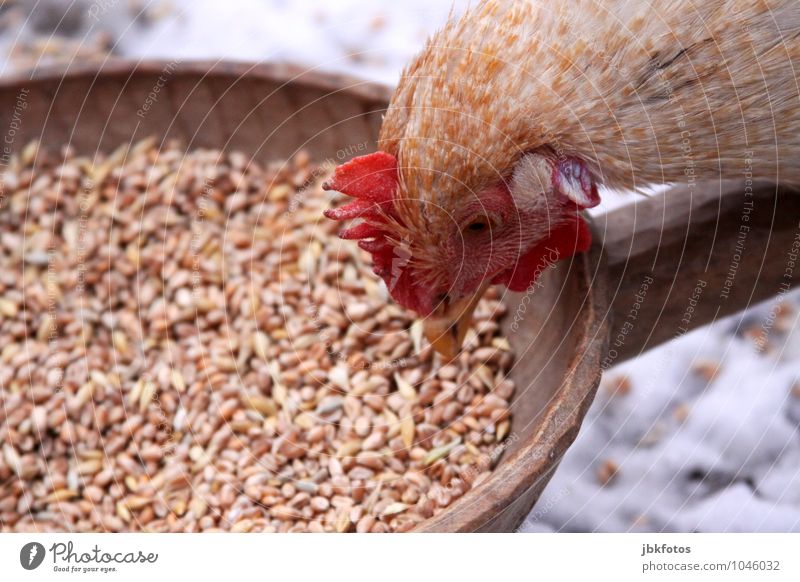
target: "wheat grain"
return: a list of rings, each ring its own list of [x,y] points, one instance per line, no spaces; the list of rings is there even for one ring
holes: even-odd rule
[[[333,200],[319,188],[325,176],[303,155],[290,162],[260,166],[240,154],[207,150],[183,151],[176,143],[159,150],[151,139],[90,160],[66,148],[57,154],[31,144],[4,169],[2,189],[7,198],[0,219],[0,397],[2,435],[0,525],[3,531],[406,531],[445,509],[488,474],[497,445],[510,434],[509,403],[515,386],[506,376],[512,362],[508,342],[497,334],[503,307],[491,290],[482,301],[464,354],[444,365],[424,340],[420,323],[392,303],[370,266],[367,254],[336,239],[336,225],[319,218]]]

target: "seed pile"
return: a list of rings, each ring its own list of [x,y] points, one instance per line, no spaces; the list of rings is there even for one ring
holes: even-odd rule
[[[405,531],[445,509],[489,474],[509,433],[509,401],[515,387],[505,376],[513,360],[506,340],[498,335],[503,306],[491,293],[480,304],[464,351],[455,362],[443,364],[422,337],[421,324],[391,302],[362,250],[335,237],[338,225],[321,218],[322,209],[341,202],[319,188],[327,172],[301,154],[290,162],[261,167],[242,154],[205,150],[184,151],[177,143],[159,149],[152,139],[89,160],[66,149],[49,155],[33,143],[11,159],[3,174],[0,226],[0,522],[3,531]]]

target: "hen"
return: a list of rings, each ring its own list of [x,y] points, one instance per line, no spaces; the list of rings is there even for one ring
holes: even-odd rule
[[[800,184],[800,109],[794,64],[800,65],[800,5],[795,0],[629,1],[624,0],[528,1],[486,0],[444,26],[404,71],[384,118],[376,153],[356,158],[338,168],[326,186],[356,199],[325,214],[332,220],[362,219],[340,234],[372,253],[374,267],[397,302],[425,317],[426,334],[437,350],[449,356],[458,351],[478,299],[489,285],[499,284],[517,292],[529,288],[547,265],[588,249],[592,238],[581,211],[599,204],[597,184],[633,190],[652,183],[692,182],[720,176],[770,180],[791,186]]]

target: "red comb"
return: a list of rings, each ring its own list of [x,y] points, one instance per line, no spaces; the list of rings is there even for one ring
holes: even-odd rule
[[[340,238],[359,241],[358,246],[372,254],[374,272],[386,282],[389,291],[396,301],[405,307],[422,312],[423,307],[419,302],[419,294],[409,270],[405,268],[411,257],[409,249],[402,245],[398,247],[387,238],[388,233],[384,226],[389,218],[403,224],[393,207],[398,185],[396,157],[382,151],[356,158],[338,167],[329,181],[323,185],[323,189],[338,191],[355,199],[340,208],[325,210],[325,216],[334,220],[361,219],[365,220],[340,232]]]
[[[358,157],[336,168],[334,174],[330,180],[323,185],[324,190],[335,190],[357,199],[357,202],[384,204],[392,201],[397,187],[397,162],[394,156],[385,152],[378,152]],[[328,211],[326,215],[340,212],[353,204],[339,209]],[[333,219],[340,220],[335,216],[328,216]]]
[[[336,168],[331,179],[322,186],[324,190],[335,190],[356,199],[340,208],[326,210],[323,215],[334,220],[346,220],[363,217],[366,221],[344,230],[340,234],[341,238],[350,240],[361,239],[376,239],[371,242],[385,243],[385,232],[380,225],[386,222],[387,217],[397,218],[393,205],[394,196],[397,189],[397,165],[395,157],[385,152],[378,152],[358,157]],[[378,250],[374,244],[366,245],[367,241],[362,240],[360,246],[371,252]]]
[[[386,239],[386,231],[380,226],[390,217],[397,219],[393,204],[394,197],[397,189],[397,162],[394,156],[385,152],[378,152],[358,157],[336,168],[332,178],[322,186],[326,190],[335,190],[356,199],[340,208],[325,210],[325,216],[334,220],[343,220],[362,218],[366,220],[339,233],[341,238],[352,240],[358,239],[360,247],[373,254],[373,260],[375,273],[385,278],[386,271],[390,269],[393,252],[392,246]]]

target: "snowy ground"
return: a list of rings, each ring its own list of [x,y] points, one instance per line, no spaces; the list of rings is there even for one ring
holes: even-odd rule
[[[523,529],[534,531],[800,531],[800,332],[797,323],[800,295],[793,293],[781,304],[771,303],[688,335],[608,372],[579,436]],[[450,8],[448,2],[371,0],[175,0],[171,1],[103,0],[77,3],[66,19],[59,18],[68,2],[41,0],[34,10],[9,8],[4,12],[0,46],[8,52],[0,73],[71,55],[110,51],[125,57],[195,58],[292,61],[393,84],[402,66],[432,29],[444,21]],[[55,27],[72,38],[70,51],[44,51],[40,45]],[[619,196],[606,195],[607,204],[620,204]]]

